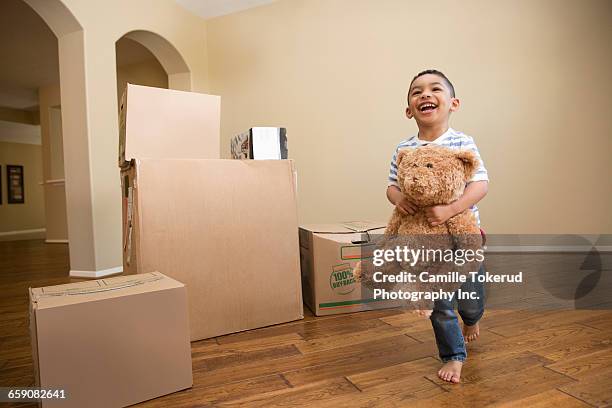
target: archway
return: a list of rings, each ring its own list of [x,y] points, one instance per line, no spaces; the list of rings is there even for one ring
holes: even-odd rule
[[[165,71],[168,77],[168,88],[172,89],[188,91],[192,89],[191,76],[190,70],[184,59],[173,45],[169,41],[157,34],[149,31],[141,30],[136,30],[128,33],[117,40],[117,45],[126,40],[131,40],[145,47],[159,62]],[[121,61],[117,61],[118,65]]]
[[[58,38],[58,39],[75,32],[82,32],[82,27],[76,19],[74,15],[68,9],[61,0],[22,0],[27,4],[43,19]]]
[[[116,65],[117,95],[119,102],[125,89],[127,83],[167,89],[169,84],[169,79],[167,73],[159,61],[151,51],[139,43],[126,37],[122,37],[116,43]]]

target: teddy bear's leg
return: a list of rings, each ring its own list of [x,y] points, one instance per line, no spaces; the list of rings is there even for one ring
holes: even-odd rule
[[[370,283],[372,279],[372,275],[374,272],[373,257],[369,258],[363,256],[363,252],[362,254],[361,260],[358,261],[353,269],[353,277],[356,282],[360,282],[364,284]],[[387,235],[370,235],[371,242],[370,243],[376,249],[372,252],[376,254],[376,250],[384,248],[386,243]]]
[[[455,262],[457,272],[465,275],[471,272],[478,272],[482,263],[478,259],[482,258],[477,255],[483,251],[482,236],[473,215],[469,209],[462,213],[448,220],[447,223],[448,231],[453,237],[455,253],[457,256],[462,255],[465,257],[468,252],[471,256],[472,260],[468,262],[466,259],[464,263]]]
[[[401,223],[401,216],[397,209],[394,209],[393,213],[388,223],[384,234],[371,236],[372,242],[376,250],[394,249],[398,231]],[[359,282],[366,283],[371,282],[372,275],[375,271],[371,260],[365,260],[365,259],[358,262],[353,270],[353,275],[356,281]]]
[[[374,280],[374,274],[380,272],[381,280],[390,275],[398,275],[401,271],[401,267],[396,261],[386,262],[382,265],[378,267],[373,265],[372,261],[365,261],[363,260],[358,262],[353,270],[353,276],[356,282],[359,282],[367,287],[371,289],[380,289],[391,290],[395,287],[395,283],[391,283],[386,281],[382,282],[378,282]]]
[[[462,213],[452,218],[447,221],[448,232],[452,235],[455,245],[457,249],[468,249],[475,250],[482,249],[482,236],[474,217],[470,210],[467,210]]]

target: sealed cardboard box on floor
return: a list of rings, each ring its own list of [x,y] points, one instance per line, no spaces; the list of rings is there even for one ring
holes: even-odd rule
[[[158,270],[186,284],[190,303],[191,339],[196,340],[303,318],[302,296],[300,278],[297,210],[292,160],[190,160],[136,159],[132,167],[124,171],[125,220],[124,265],[124,272],[137,273]]]
[[[315,315],[319,316],[393,307],[399,306],[397,302],[374,300],[367,291],[362,291],[361,283],[355,282],[353,275],[353,269],[358,261],[369,258],[375,246],[371,241],[371,236],[384,233],[385,223],[363,221],[358,222],[301,226],[299,230],[300,254],[303,294],[304,300]]]
[[[65,390],[65,399],[42,400],[42,407],[97,407],[126,406],[184,389],[192,386],[192,373],[186,288],[183,284],[156,272],[142,275],[126,276],[55,286],[30,289],[30,324],[36,383],[40,388]]]

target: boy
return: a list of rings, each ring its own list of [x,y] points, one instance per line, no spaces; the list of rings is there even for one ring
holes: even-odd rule
[[[467,149],[472,151],[479,157],[480,165],[475,175],[466,186],[464,193],[459,199],[448,205],[441,205],[425,208],[429,223],[433,226],[445,223],[450,218],[470,207],[480,225],[478,210],[475,205],[486,195],[488,188],[488,175],[480,157],[478,150],[472,138],[449,127],[449,119],[451,112],[456,112],[461,104],[455,96],[454,87],[444,74],[436,70],[427,70],[419,73],[412,80],[408,90],[406,116],[410,119],[415,118],[418,128],[418,134],[401,142],[397,147],[391,163],[387,193],[387,198],[403,214],[414,214],[417,208],[399,189],[397,181],[397,167],[396,162],[397,154],[400,149],[415,148],[429,144],[436,144],[455,149]],[[467,357],[465,343],[476,340],[480,334],[478,322],[484,311],[483,299],[484,295],[482,284],[466,282],[472,286],[470,290],[475,290],[481,294],[481,300],[458,301],[458,310],[463,322],[463,328],[459,328],[459,323],[452,304],[437,300],[430,317],[438,346],[440,357],[444,364],[437,375],[446,382],[459,383],[463,363]]]

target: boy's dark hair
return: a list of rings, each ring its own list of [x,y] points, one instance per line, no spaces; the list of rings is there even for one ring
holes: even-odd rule
[[[409,93],[411,89],[414,81],[421,76],[428,74],[432,74],[441,77],[449,88],[450,90],[451,97],[455,98],[455,92],[454,87],[448,78],[441,72],[437,70],[433,69],[428,69],[418,73],[412,80],[409,87]]]

